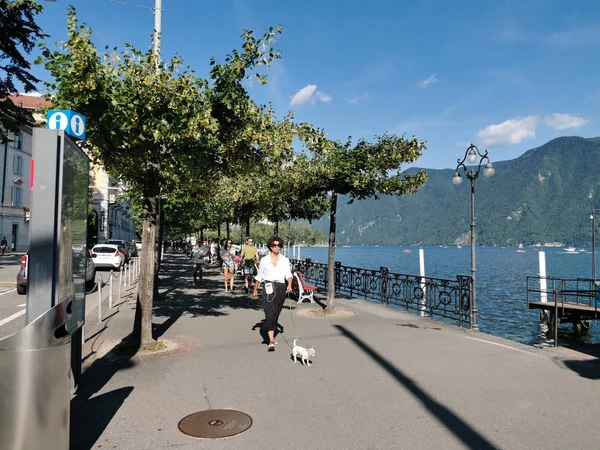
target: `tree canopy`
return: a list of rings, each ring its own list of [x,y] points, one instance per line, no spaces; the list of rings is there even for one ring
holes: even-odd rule
[[[25,55],[29,55],[38,40],[46,36],[35,22],[35,17],[43,8],[33,0],[0,0],[0,71],[4,73],[0,77],[0,142],[5,142],[8,138],[8,132],[15,132],[29,120],[24,109],[20,108],[7,97],[18,92],[18,85],[25,92],[34,91],[39,80],[31,73],[31,66]]]

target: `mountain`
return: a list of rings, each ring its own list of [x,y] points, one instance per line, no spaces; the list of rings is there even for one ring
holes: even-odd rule
[[[591,245],[591,225],[590,216],[592,209],[600,207],[600,201],[595,199],[600,193],[600,138],[560,137],[527,152],[514,160],[493,162],[496,173],[490,180],[483,176],[483,168],[475,184],[475,208],[478,245],[509,245],[559,242],[574,246]],[[426,169],[429,179],[415,195],[405,197],[381,196],[379,200],[369,199],[348,204],[346,198],[340,196],[338,213],[337,240],[342,245],[414,245],[422,241],[422,245],[454,245],[470,243],[470,181],[463,174],[463,183],[456,187],[452,182],[454,169]],[[326,216],[312,224],[327,234],[330,218]]]

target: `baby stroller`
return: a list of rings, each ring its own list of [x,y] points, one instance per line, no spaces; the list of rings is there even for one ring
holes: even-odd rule
[[[236,255],[235,258],[235,274],[241,276],[243,276],[244,275],[243,270],[243,265],[241,261],[241,259],[239,255]]]

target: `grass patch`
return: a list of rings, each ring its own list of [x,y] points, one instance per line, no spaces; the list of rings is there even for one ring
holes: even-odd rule
[[[163,341],[159,340],[158,340],[153,343],[149,345],[142,346],[141,351],[148,352],[153,352],[162,350],[167,348],[167,346]]]

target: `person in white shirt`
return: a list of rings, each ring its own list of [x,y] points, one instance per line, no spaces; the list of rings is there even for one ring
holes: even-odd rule
[[[263,307],[265,314],[265,321],[262,330],[266,330],[269,340],[268,351],[274,351],[277,343],[274,336],[279,316],[283,307],[287,293],[292,291],[292,276],[290,262],[288,258],[280,254],[280,251],[283,246],[283,240],[277,236],[273,236],[268,242],[269,254],[260,260],[260,265],[258,273],[255,277],[255,282],[253,294],[253,299],[258,299],[258,288],[261,283],[263,284],[262,295]]]

